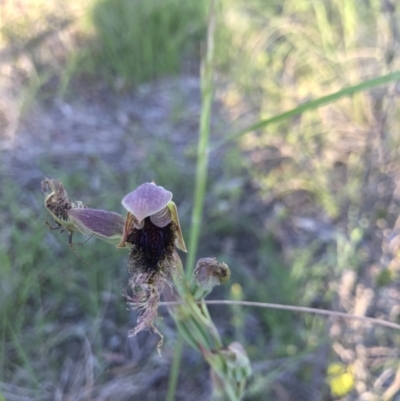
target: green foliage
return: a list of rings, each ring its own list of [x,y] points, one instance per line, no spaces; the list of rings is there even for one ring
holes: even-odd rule
[[[389,92],[387,86],[373,90],[375,86],[391,83],[399,79],[399,59],[379,51],[372,57],[370,49],[386,49],[392,56],[397,27],[382,21],[389,16],[376,1],[360,4],[351,1],[267,2],[238,0],[222,2],[216,46],[217,64],[229,84],[221,97],[228,109],[235,107],[248,117],[238,122],[234,129],[210,147],[214,150],[236,138],[240,148],[248,153],[253,162],[249,172],[265,203],[276,208],[274,219],[270,210],[265,229],[278,237],[284,250],[271,248],[265,240],[258,243],[259,251],[250,271],[254,274],[254,263],[260,266],[254,283],[248,279],[248,267],[239,267],[241,283],[249,289],[247,299],[267,300],[328,308],[337,295],[331,284],[340,282],[344,270],[354,270],[358,279],[365,276],[373,246],[369,240],[379,216],[393,224],[395,217],[380,207],[387,202],[389,195],[380,195],[373,189],[390,176],[381,173],[398,158],[398,116],[379,99]],[[306,316],[301,323],[290,316],[286,321],[284,313],[262,313],[262,319],[271,337],[285,340],[273,349],[280,355],[290,352],[279,345],[288,344],[311,350],[325,335],[321,320]],[[370,125],[377,118],[390,119],[390,126],[383,124],[385,141],[376,146],[376,132]],[[390,274],[379,273],[377,285],[390,284]],[[306,228],[295,226],[294,221],[303,221],[311,227]],[[320,221],[329,221],[333,224],[327,227]],[[301,333],[292,330],[302,324]],[[245,231],[240,234],[245,239],[249,234]],[[229,263],[235,275],[235,263]],[[284,264],[278,257],[284,254]],[[227,227],[232,222],[226,218]],[[219,233],[226,235],[222,228]],[[213,224],[219,230],[218,223]]]
[[[376,285],[379,287],[384,287],[390,285],[394,280],[396,278],[394,272],[388,269],[384,269],[378,274],[375,280]]]
[[[137,84],[164,75],[175,74],[179,71],[183,56],[198,56],[198,50],[200,39],[204,37],[205,21],[205,5],[203,0],[199,1],[188,0],[183,2],[176,0],[159,1],[155,0],[100,0],[94,4],[92,12],[92,19],[98,39],[98,50],[92,63],[97,66],[101,65],[108,77],[115,76],[122,78],[125,82]]]
[[[299,286],[299,281],[291,274],[290,269],[284,262],[275,248],[276,244],[271,235],[267,235],[260,238],[257,258],[258,262],[256,274],[260,277],[262,281],[268,283],[266,288],[258,284],[259,280],[249,283],[248,288],[248,294],[253,294],[254,299],[260,302],[272,302],[286,304],[298,304]],[[262,320],[265,325],[265,329],[270,332],[270,339],[281,339],[285,349],[288,344],[296,343],[299,339],[294,335],[292,325],[295,319],[291,314],[278,311],[266,310],[262,312]]]
[[[4,232],[3,245],[0,249],[0,279],[1,287],[0,312],[2,327],[0,351],[1,355],[0,377],[14,383],[16,377],[21,376],[18,385],[31,387],[44,380],[56,380],[55,376],[60,368],[60,354],[69,337],[56,340],[59,329],[66,322],[75,320],[84,322],[88,335],[94,335],[99,328],[95,320],[97,315],[101,315],[105,307],[104,300],[104,290],[119,293],[118,277],[123,280],[123,255],[112,248],[99,247],[93,240],[83,246],[75,245],[75,249],[85,260],[96,261],[96,269],[86,266],[69,248],[66,233],[62,234],[59,230],[50,232],[45,224],[46,214],[42,208],[43,198],[39,187],[32,192],[21,194],[17,185],[12,181],[6,181],[2,189],[1,209],[9,211],[4,218],[8,225]],[[76,236],[73,242],[79,242],[85,238]],[[123,303],[116,308],[124,311]],[[69,182],[74,183],[74,177],[70,175]],[[71,194],[77,193],[72,184]],[[18,371],[27,372],[22,376]],[[101,344],[94,343],[94,347]]]
[[[2,14],[3,23],[0,32],[0,44],[7,46],[4,52],[4,61],[11,60],[17,68],[23,72],[30,83],[22,100],[25,108],[29,108],[32,100],[47,83],[58,81],[57,95],[63,97],[76,77],[95,80],[105,77],[117,91],[128,85],[135,85],[164,76],[175,75],[184,69],[200,57],[200,45],[205,36],[206,2],[191,0],[182,2],[178,0],[91,0],[82,2],[72,1],[60,8],[58,2],[49,2],[26,0],[23,9],[12,2],[4,6]]]
[[[242,285],[243,299],[330,307],[338,292],[329,283],[337,283],[345,270],[351,270],[361,277],[369,267],[376,251],[379,225],[390,227],[397,212],[390,209],[382,182],[389,180],[399,154],[399,116],[392,113],[394,101],[385,86],[373,91],[372,87],[398,79],[399,62],[396,53],[395,38],[379,1],[358,2],[344,0],[283,2],[276,0],[223,0],[217,17],[216,58],[218,77],[228,83],[218,98],[225,109],[251,118],[235,120],[231,135],[227,131],[209,154],[206,141],[201,144],[195,216],[202,229],[199,252],[212,252],[230,265],[234,280]],[[3,224],[0,252],[0,375],[4,380],[32,388],[46,380],[57,382],[61,362],[78,334],[67,331],[59,335],[60,327],[73,321],[82,323],[86,335],[93,339],[93,353],[100,356],[104,346],[98,338],[99,322],[107,306],[103,294],[119,294],[121,283],[125,283],[124,254],[92,239],[84,246],[75,246],[76,251],[94,267],[85,266],[68,247],[66,234],[47,231],[41,194],[36,189],[24,194],[14,182],[2,182],[0,207]],[[54,76],[59,77],[58,96],[64,96],[77,75],[98,78],[99,72],[117,87],[119,82],[136,85],[161,76],[178,74],[185,58],[198,61],[200,45],[205,35],[205,1],[95,0],[84,14],[90,16],[91,28],[77,27],[75,48],[50,70],[46,69],[49,54],[41,51],[42,47],[30,47],[24,54],[33,66],[21,97],[21,111],[29,110],[40,91]],[[47,162],[40,166],[47,175],[63,181],[72,199],[82,200],[91,205],[121,212],[119,197],[145,180],[154,180],[174,192],[174,200],[184,203],[183,231],[187,238],[195,158],[173,158],[172,146],[167,135],[163,140],[151,136],[147,159],[133,172],[115,173],[99,158],[93,157],[90,172],[61,171]],[[230,321],[252,359],[285,358],[285,362],[256,375],[247,399],[263,399],[272,392],[271,383],[300,366],[298,361],[325,340],[325,327],[320,318],[296,316],[282,311],[254,311],[229,315],[225,310],[214,314],[219,327],[230,327]],[[7,25],[3,33],[6,43],[23,45],[35,26],[32,20],[45,21],[44,16],[32,9],[22,22]],[[172,98],[171,122],[178,124],[183,120],[185,100]],[[122,298],[111,304],[114,320],[122,327],[126,322],[126,313]],[[374,279],[378,287],[390,286],[396,278],[394,271],[384,268]],[[208,138],[206,109],[211,103],[211,91],[207,91],[203,111],[203,139]],[[311,224],[310,232],[293,223],[302,219]],[[206,186],[208,156],[213,166]],[[312,380],[308,372],[300,380]],[[101,186],[90,186],[96,178]],[[195,258],[193,245],[190,265]],[[205,195],[205,207],[202,213],[202,200]],[[198,225],[194,237],[198,241]],[[77,236],[73,242],[85,240]]]
[[[254,124],[225,136],[217,145],[249,133],[240,143],[248,150],[275,148],[282,161],[273,168],[254,173],[259,183],[266,192],[285,196],[291,192],[290,187],[309,191],[327,215],[334,218],[343,212],[343,206],[350,202],[360,205],[361,179],[366,167],[361,156],[370,124],[368,110],[373,110],[373,102],[365,89],[398,79],[400,73],[396,71],[386,77],[381,76],[395,68],[393,61],[389,63],[380,62],[384,54],[370,58],[366,51],[371,46],[377,49],[383,46],[390,48],[390,24],[381,24],[381,11],[377,2],[373,2],[367,7],[355,7],[354,3],[337,0],[326,2],[317,0],[308,2],[263,2],[249,1],[223,2],[223,11],[220,15],[219,39],[217,43],[217,62],[231,81],[226,97],[230,104],[243,95],[254,111]],[[339,181],[334,179],[338,162],[345,163],[344,169],[348,171],[347,182],[338,190]],[[339,149],[339,143],[348,143],[348,130],[359,130],[360,134],[354,134],[352,146],[343,146],[343,151],[348,153],[344,158]],[[343,96],[347,97],[361,88],[363,93],[341,100]],[[300,114],[317,107],[320,111]],[[360,58],[355,61],[354,54],[361,54]],[[285,148],[285,155],[281,155],[280,148]]]

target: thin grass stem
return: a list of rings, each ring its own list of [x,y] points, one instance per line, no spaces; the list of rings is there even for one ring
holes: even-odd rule
[[[328,316],[349,319],[359,320],[373,324],[388,327],[393,329],[400,330],[400,324],[395,323],[380,319],[357,315],[350,314],[342,312],[300,306],[258,302],[226,300],[205,300],[200,302],[209,305],[237,305],[255,307],[270,309],[277,309],[297,312],[306,313],[311,313]],[[159,306],[175,306],[183,304],[185,302],[176,301],[171,302],[160,302]]]

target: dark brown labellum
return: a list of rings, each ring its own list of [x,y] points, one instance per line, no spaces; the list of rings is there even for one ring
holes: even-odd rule
[[[174,224],[170,223],[164,227],[160,228],[152,223],[148,216],[144,221],[144,226],[140,229],[134,228],[128,236],[126,242],[132,244],[132,248],[129,260],[129,270],[132,271],[139,269],[144,272],[148,272],[152,271],[157,272],[162,269],[165,264],[170,264],[173,259],[174,246],[176,234]]]

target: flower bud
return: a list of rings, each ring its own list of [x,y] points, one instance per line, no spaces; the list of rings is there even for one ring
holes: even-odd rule
[[[212,352],[208,351],[203,354],[212,367],[211,372],[211,376],[213,383],[214,396],[220,397],[226,394],[231,394],[234,399],[242,394],[248,377],[252,374],[252,371],[249,359],[246,352],[243,347],[239,342],[233,342],[228,346]]]
[[[195,298],[198,299],[204,298],[213,288],[215,286],[223,284],[229,280],[230,276],[230,270],[228,266],[224,263],[220,263],[214,258],[203,258],[198,260],[196,267],[194,271],[194,283],[192,283],[192,288]]]

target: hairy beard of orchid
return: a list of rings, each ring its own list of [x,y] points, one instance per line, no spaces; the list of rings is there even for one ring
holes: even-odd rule
[[[129,334],[134,335],[146,328],[150,328],[161,337],[158,348],[162,345],[162,336],[153,323],[156,316],[161,293],[165,285],[170,285],[170,279],[176,265],[176,248],[186,251],[185,243],[182,236],[176,207],[172,200],[172,193],[153,183],[145,183],[123,198],[122,204],[128,211],[123,236],[119,247],[131,247],[128,263],[128,269],[131,275],[130,286],[133,296],[127,296],[130,307],[139,310],[138,324]]]
[[[132,274],[139,270],[144,273],[165,273],[168,277],[168,269],[173,263],[175,249],[176,233],[175,227],[172,222],[163,227],[159,227],[152,223],[148,216],[144,221],[144,225],[142,229],[138,229],[134,228],[127,238],[127,242],[132,245],[128,269]]]

